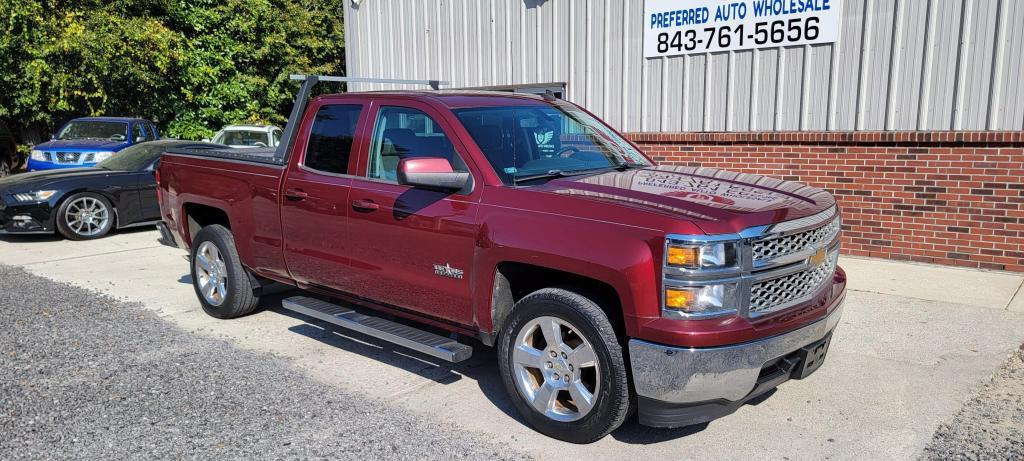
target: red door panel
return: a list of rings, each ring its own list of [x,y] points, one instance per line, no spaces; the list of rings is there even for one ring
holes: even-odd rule
[[[463,325],[473,325],[472,286],[473,264],[479,227],[477,220],[480,189],[451,193],[419,189],[396,184],[394,171],[400,158],[437,156],[450,158],[454,167],[467,169],[478,182],[479,172],[465,153],[465,147],[453,133],[445,109],[406,99],[379,98],[373,102],[364,131],[365,143],[360,146],[357,177],[353,179],[350,196],[349,233],[351,275],[354,285],[352,292],[363,297]]]
[[[346,278],[349,261],[347,257],[348,229],[347,223],[348,201],[352,179],[324,177],[300,170],[290,174],[285,181],[281,208],[283,224],[286,262],[293,279],[302,284],[318,285],[344,290],[349,284]]]
[[[352,248],[349,236],[349,200],[352,178],[349,174],[354,168],[358,160],[357,150],[361,142],[360,131],[363,127],[368,104],[347,97],[343,102],[324,99],[314,101],[308,109],[293,151],[293,157],[283,182],[281,202],[281,215],[285,246],[285,261],[292,278],[300,284],[320,286],[342,291],[352,291],[348,254]]]
[[[447,194],[417,189],[366,179],[354,179],[350,196],[354,205],[350,212],[350,260],[353,283],[352,292],[375,301],[415,310],[424,314],[463,324],[473,324],[470,282],[475,244],[477,203],[451,198]],[[377,208],[364,206],[372,203]]]

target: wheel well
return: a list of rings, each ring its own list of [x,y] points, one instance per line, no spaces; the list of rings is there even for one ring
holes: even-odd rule
[[[606,313],[619,339],[625,337],[623,314],[619,295],[612,286],[599,280],[564,271],[522,263],[505,262],[498,264],[492,291],[491,309],[493,328],[492,339],[497,337],[516,302],[533,292],[544,288],[559,287],[576,292],[592,300]]]
[[[205,205],[195,204],[186,204],[184,207],[185,216],[188,227],[189,241],[204,227],[211,225],[218,224],[223,226],[230,230],[231,229],[230,220],[226,212],[218,208]]]

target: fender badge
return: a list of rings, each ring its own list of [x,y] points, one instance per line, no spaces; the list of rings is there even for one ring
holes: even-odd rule
[[[434,264],[433,266],[435,275],[443,276],[460,280],[464,278],[464,270],[455,268],[446,263],[445,265]]]
[[[808,262],[812,267],[816,267],[822,264],[825,260],[827,256],[827,250],[824,248],[820,248],[808,258]]]

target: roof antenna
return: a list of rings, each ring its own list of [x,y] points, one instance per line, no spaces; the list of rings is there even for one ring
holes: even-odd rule
[[[548,101],[554,101],[558,99],[555,93],[549,89],[543,94],[543,98]]]

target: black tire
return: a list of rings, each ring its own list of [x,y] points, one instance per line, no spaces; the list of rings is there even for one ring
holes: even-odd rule
[[[243,316],[253,312],[259,304],[259,297],[249,273],[240,262],[232,233],[226,228],[220,225],[211,225],[203,228],[198,232],[192,243],[191,265],[191,275],[195,291],[204,311],[209,315],[216,318],[227,319]],[[227,273],[223,285],[227,289],[219,304],[209,301],[202,291],[201,280],[210,278],[207,272],[203,269],[199,259],[199,253],[206,243],[214,246],[220,255],[223,266],[220,270]]]
[[[79,241],[97,239],[106,236],[113,227],[116,220],[116,210],[109,200],[99,194],[87,192],[71,195],[63,200],[57,210],[55,221],[58,232],[67,239]],[[69,210],[73,207],[77,208],[82,201],[89,201],[102,209],[105,214],[104,223],[94,230],[90,227],[77,227],[68,215]]]
[[[628,374],[622,347],[607,316],[594,301],[578,293],[560,288],[545,288],[526,296],[517,303],[503,327],[499,341],[499,366],[503,382],[517,409],[532,427],[544,434],[557,439],[578,444],[590,443],[599,440],[620,426],[631,413],[632,400]],[[552,317],[570,323],[594,350],[598,365],[594,375],[599,376],[601,384],[594,395],[592,408],[578,420],[566,422],[552,419],[536,409],[519,390],[513,357],[513,349],[521,330],[535,320],[545,317]]]

